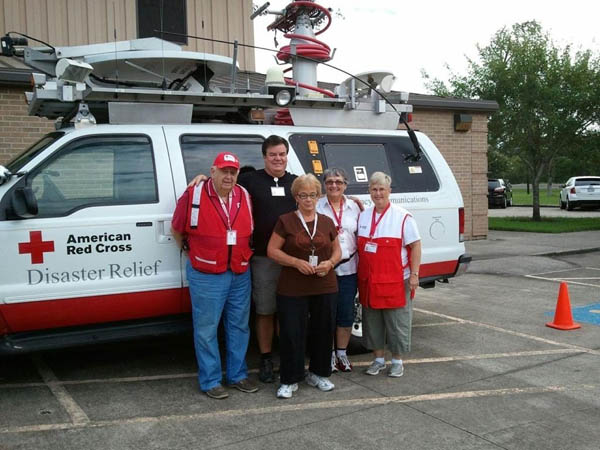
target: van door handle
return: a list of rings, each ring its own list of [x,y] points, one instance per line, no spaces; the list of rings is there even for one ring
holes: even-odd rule
[[[171,232],[171,220],[166,220],[162,221],[157,221],[157,239],[158,243],[169,243],[174,242],[174,238]]]
[[[152,226],[152,222],[137,222],[136,225],[136,227],[150,227]]]

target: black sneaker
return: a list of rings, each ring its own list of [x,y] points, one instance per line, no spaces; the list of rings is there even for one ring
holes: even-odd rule
[[[247,378],[245,378],[234,384],[231,386],[243,392],[248,393],[254,393],[258,391],[259,389],[257,385],[252,381]]]
[[[219,385],[209,390],[205,391],[206,395],[214,399],[224,399],[228,397],[229,395],[223,386]]]
[[[273,363],[271,359],[261,359],[260,363],[259,374],[259,380],[264,383],[274,383]]]

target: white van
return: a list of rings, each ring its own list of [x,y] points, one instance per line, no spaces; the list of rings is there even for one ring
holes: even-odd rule
[[[223,150],[235,152],[244,165],[263,168],[261,142],[271,134],[281,135],[290,141],[288,170],[296,175],[314,171],[313,160],[321,161],[322,169],[341,166],[351,175],[347,193],[360,197],[368,206],[367,175],[382,170],[393,177],[391,202],[401,204],[414,214],[423,238],[423,253],[420,271],[421,284],[426,286],[457,275],[468,263],[462,238],[464,220],[461,194],[450,169],[433,143],[422,133],[417,136],[425,154],[418,163],[405,159],[414,151],[406,132],[394,131],[223,124],[194,124],[190,125],[100,125],[79,129],[72,128],[50,133],[6,167],[13,175],[0,189],[0,353],[14,353],[169,332],[188,326],[190,306],[184,273],[185,255],[181,254],[170,233],[170,221],[178,197],[195,174],[208,172],[214,157]],[[319,153],[310,152],[316,140]]]
[[[300,87],[274,81],[262,93],[231,90],[228,94],[213,87],[210,76],[235,71],[235,61],[223,56],[184,52],[176,45],[153,38],[77,47],[28,48],[25,52],[25,62],[41,72],[32,75],[33,92],[27,94],[30,114],[57,120],[57,131],[47,135],[0,171],[0,355],[173,332],[190,327],[190,304],[185,275],[185,259],[170,233],[170,221],[178,198],[194,175],[207,172],[216,155],[224,150],[236,153],[243,165],[264,168],[261,146],[265,138],[276,133],[289,141],[288,171],[298,175],[310,172],[320,178],[325,168],[344,167],[350,178],[346,193],[358,196],[369,207],[368,178],[375,170],[389,173],[393,179],[391,201],[407,208],[416,218],[422,237],[421,286],[428,287],[466,271],[470,259],[465,253],[463,200],[454,176],[438,149],[424,134],[397,130],[400,112],[407,113],[412,110],[406,100],[389,110],[376,86],[388,92],[393,75],[385,72],[370,72],[349,78],[334,97],[322,98],[302,94]],[[285,121],[296,126],[268,124],[269,114],[286,105]],[[157,75],[173,81],[156,85]],[[360,336],[360,309],[354,333]]]

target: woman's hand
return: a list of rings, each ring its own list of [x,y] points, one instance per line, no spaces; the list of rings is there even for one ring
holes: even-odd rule
[[[409,286],[411,290],[416,290],[419,286],[419,277],[417,272],[412,272],[409,278]]]
[[[359,208],[361,212],[364,211],[364,205],[363,203],[358,197],[354,196],[348,196],[348,198],[352,200],[356,203]]]
[[[331,260],[325,260],[318,264],[316,268],[315,269],[316,274],[321,277],[325,277],[334,266]]]
[[[315,267],[311,266],[307,261],[300,259],[296,258],[295,262],[294,267],[303,274],[306,275],[310,275],[315,274]]]

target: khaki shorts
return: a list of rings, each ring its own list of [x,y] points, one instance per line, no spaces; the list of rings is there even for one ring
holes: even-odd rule
[[[384,309],[372,309],[364,307],[362,311],[363,327],[363,331],[367,348],[374,350],[379,350],[383,349],[387,341],[388,350],[394,355],[409,352],[411,348],[412,316],[412,301],[410,297],[409,279],[404,280],[406,304],[404,308]]]
[[[254,255],[251,261],[252,281],[252,298],[255,305],[255,310],[258,315],[273,315],[276,311],[276,292],[281,270],[281,266],[277,263],[265,256]]]

